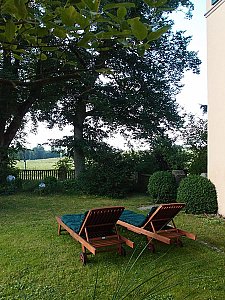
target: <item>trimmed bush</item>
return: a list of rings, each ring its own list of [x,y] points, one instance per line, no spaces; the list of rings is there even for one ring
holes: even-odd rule
[[[38,187],[40,183],[40,181],[38,180],[30,180],[28,181],[23,181],[22,186],[22,191],[25,192],[33,192],[38,189]]]
[[[109,161],[102,165],[96,165],[88,166],[86,171],[81,175],[77,181],[78,187],[81,192],[94,195],[107,196],[115,198],[122,198],[126,196],[131,190],[132,192],[133,183],[130,178],[130,174],[126,172],[126,166],[124,166],[118,162],[118,168],[113,161]]]
[[[217,212],[218,208],[217,199],[217,195],[215,185],[208,179],[199,175],[190,175],[182,180],[179,186],[177,194],[177,201],[186,203],[186,212],[195,214],[206,213],[213,214]]]
[[[47,176],[49,177],[45,177],[44,181],[39,183],[39,185],[36,191],[42,191],[43,194],[52,194],[59,193],[63,191],[63,186],[62,182],[58,181],[55,177],[51,176]],[[40,188],[40,184],[43,183],[45,186],[42,188]]]
[[[80,183],[78,179],[68,179],[63,182],[63,193],[70,194],[81,194],[82,192],[82,186],[81,188]]]
[[[159,171],[154,173],[154,174],[150,176],[148,186],[148,192],[152,198],[157,202],[155,203],[169,203],[172,201],[174,202],[176,198],[177,186],[176,180],[173,174],[167,171]]]

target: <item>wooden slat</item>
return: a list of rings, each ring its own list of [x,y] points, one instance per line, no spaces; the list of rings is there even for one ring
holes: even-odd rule
[[[96,248],[89,243],[79,235],[72,230],[62,222],[60,217],[56,217],[56,219],[58,223],[59,224],[65,229],[69,232],[69,233],[75,240],[79,242],[93,254],[95,255],[96,253]]]
[[[104,239],[94,240],[93,243],[91,239],[90,241],[91,245],[92,245],[96,248],[97,248],[110,246],[117,245],[125,243],[121,240],[116,239],[118,238],[115,238],[111,239]]]
[[[79,235],[83,235],[85,233],[84,230],[86,226],[90,231],[90,227],[97,225],[102,225],[99,227],[99,231],[101,231],[101,227],[104,229],[104,226],[109,228],[106,229],[109,231],[113,229],[114,229],[116,223],[120,216],[124,210],[124,207],[120,206],[114,206],[112,207],[96,208],[89,211],[87,214],[79,232]],[[113,225],[109,226],[105,226],[106,224],[108,225],[110,223]],[[95,232],[97,233],[97,228],[95,228]]]

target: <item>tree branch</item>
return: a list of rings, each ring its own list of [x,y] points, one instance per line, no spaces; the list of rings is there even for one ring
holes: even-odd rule
[[[34,84],[38,84],[43,86],[47,84],[52,83],[59,82],[64,80],[75,79],[79,80],[82,77],[78,73],[86,71],[95,71],[93,70],[77,70],[76,75],[75,73],[67,74],[59,76],[54,76],[46,78],[37,79],[33,80],[22,81],[18,80],[11,80],[5,79],[0,77],[0,85],[9,85],[14,87],[12,88],[17,88],[17,86],[29,87]]]

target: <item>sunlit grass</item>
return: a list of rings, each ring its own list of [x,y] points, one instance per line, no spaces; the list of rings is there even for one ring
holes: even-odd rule
[[[82,212],[94,207],[114,205],[123,205],[127,208],[137,211],[139,207],[148,205],[150,201],[148,197],[133,197],[128,199],[114,200],[107,198],[84,196],[46,196],[22,195],[0,196],[0,218],[1,232],[0,255],[1,260],[0,277],[0,299],[30,299],[34,300],[47,299],[92,299],[96,287],[96,295],[95,299],[102,300],[112,299],[115,294],[116,284],[119,275],[119,292],[116,299],[121,299],[137,285],[150,278],[152,278],[124,299],[148,299],[160,300],[185,299],[185,295],[190,295],[187,299],[205,300],[214,299],[223,300],[225,292],[225,277],[224,273],[225,267],[225,248],[224,221],[219,219],[188,215],[180,213],[176,220],[178,226],[198,234],[198,241],[183,239],[185,247],[181,248],[156,243],[156,253],[152,254],[146,249],[129,272],[129,267],[146,244],[145,238],[125,231],[121,233],[133,240],[137,246],[133,258],[131,249],[127,248],[127,257],[122,257],[114,252],[104,253],[88,257],[88,263],[84,268],[79,260],[79,254],[81,250],[80,244],[72,239],[67,233],[57,236],[57,224],[55,220],[55,215]],[[152,290],[152,297],[143,297],[149,290]],[[121,276],[126,268],[125,277]]]
[[[61,158],[49,158],[47,159],[43,159],[31,160],[27,160],[26,163],[26,169],[33,170],[50,170],[55,168],[54,164],[55,165],[60,159]],[[17,162],[16,167],[20,169],[25,169],[25,164],[23,160],[21,160]]]

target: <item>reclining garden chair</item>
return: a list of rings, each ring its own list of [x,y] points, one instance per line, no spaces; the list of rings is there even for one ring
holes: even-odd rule
[[[60,235],[62,228],[68,232],[75,240],[81,243],[82,247],[82,251],[80,254],[80,258],[83,264],[85,265],[87,261],[87,254],[93,254],[95,255],[97,251],[100,252],[110,251],[116,249],[120,255],[125,255],[125,249],[121,246],[125,244],[132,248],[134,247],[134,243],[126,238],[118,234],[117,230],[116,223],[124,210],[124,207],[116,206],[118,207],[113,207],[97,208],[90,210],[83,214],[76,214],[64,215],[61,217],[56,217],[58,224],[58,235]],[[105,248],[101,250],[97,250],[100,248]]]
[[[158,206],[152,207],[152,208],[147,216],[133,212],[128,210],[125,210],[120,217],[117,223],[119,225],[126,228],[131,231],[136,233],[141,234],[146,236],[148,241],[148,247],[150,251],[155,252],[155,248],[152,240],[157,240],[164,243],[168,244],[175,243],[180,246],[182,246],[182,242],[180,237],[185,236],[191,239],[196,240],[196,235],[177,228],[175,225],[173,218],[184,208],[185,204],[181,203],[172,203],[170,204],[162,204]]]

